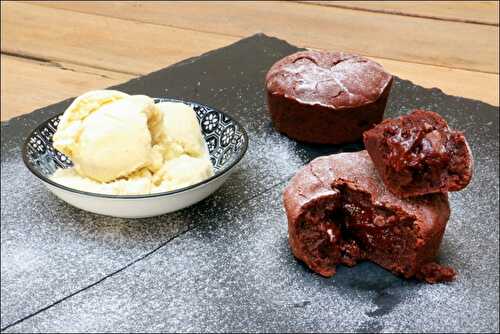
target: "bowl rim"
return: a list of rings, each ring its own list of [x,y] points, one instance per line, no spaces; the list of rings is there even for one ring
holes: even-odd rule
[[[192,104],[207,108],[225,116],[237,125],[244,138],[241,150],[237,158],[228,165],[221,169],[215,172],[213,176],[192,185],[185,187],[169,191],[149,194],[123,195],[104,194],[85,191],[65,186],[50,179],[34,168],[28,161],[28,156],[27,151],[30,138],[33,136],[34,132],[39,131],[41,127],[54,118],[63,114],[64,112],[54,115],[40,123],[28,134],[24,141],[22,149],[22,156],[24,164],[30,171],[34,175],[44,182],[50,185],[63,190],[80,195],[103,198],[114,199],[143,199],[174,195],[184,192],[188,192],[198,187],[202,187],[232,170],[242,159],[245,155],[248,148],[249,138],[245,129],[239,121],[234,117],[213,107],[194,101],[190,101],[164,97],[154,97],[153,100],[157,103],[164,101],[175,102],[179,102]]]

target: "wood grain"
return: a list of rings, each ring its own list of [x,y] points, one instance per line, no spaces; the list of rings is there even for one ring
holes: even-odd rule
[[[297,1],[304,3],[343,8],[365,10],[383,13],[444,20],[461,22],[492,25],[499,26],[499,5],[498,1],[403,1],[308,1]]]
[[[350,51],[374,57],[494,73],[498,73],[498,27],[428,19],[402,16],[288,2],[268,2],[260,3],[248,2],[53,2],[44,2],[38,5],[63,9],[157,24],[167,26],[241,37],[260,31],[270,35],[277,36],[299,46]]]
[[[65,63],[58,64],[42,62],[4,55],[1,55],[1,76],[2,88],[1,111],[1,120],[3,121],[22,114],[28,113],[34,110],[70,97],[79,95],[89,90],[100,89],[123,82],[132,78],[133,76]]]
[[[498,74],[493,74],[455,69],[426,65],[418,65],[395,61],[375,58],[386,69],[391,73],[404,79],[408,79],[417,84],[427,88],[431,88],[435,87],[439,88],[444,92],[450,95],[460,96],[480,100],[498,106],[499,104],[499,82],[500,78]]]
[[[2,51],[15,55],[39,58],[57,61],[68,61],[77,64],[135,75],[144,74],[159,68],[234,42],[239,38],[200,32],[193,32],[181,29],[108,17],[92,15],[19,3],[2,3],[1,29]]]
[[[23,57],[19,57],[2,54],[2,92],[1,117],[2,121],[92,89],[102,88],[125,81],[137,75],[150,72],[176,62],[234,42],[242,36],[247,29],[253,33],[254,20],[243,16],[238,23],[231,21],[238,14],[234,12],[226,18],[220,18],[221,23],[209,25],[203,20],[199,23],[197,16],[183,24],[181,19],[169,19],[175,9],[181,8],[178,15],[187,16],[193,11],[191,2],[183,5],[188,9],[169,5],[164,6],[168,13],[157,13],[163,9],[156,4],[119,4],[115,3],[89,4],[76,3],[72,10],[53,8],[53,6],[70,6],[66,3],[56,4],[50,3],[48,7],[30,4],[1,2],[2,18],[1,22],[2,52]],[[499,105],[499,74],[493,74],[377,57],[370,57],[380,63],[391,73],[425,87],[438,87],[449,94],[478,99],[495,105]],[[302,30],[292,27],[283,33],[290,35],[280,37],[303,46],[312,46],[307,43],[296,43],[307,38]],[[477,52],[477,62],[485,62],[484,54]],[[277,26],[287,20],[283,18],[277,21]],[[320,38],[316,36],[312,40],[317,42]],[[392,43],[386,38],[383,43]],[[208,16],[215,14],[209,10]],[[411,21],[415,19],[401,16]],[[240,7],[230,6],[232,10]],[[307,5],[307,7],[323,7]],[[208,32],[211,28],[216,32]]]
[[[76,96],[88,90],[99,89],[120,83],[132,78],[133,76],[125,74],[97,69],[68,63],[53,63],[41,62],[10,56],[2,55],[1,59],[2,87],[1,112],[1,120],[4,121],[16,116],[21,115],[72,96]],[[499,91],[499,75],[449,69],[419,64],[416,68],[410,64],[388,60],[378,60],[389,71],[403,78],[410,78],[414,82],[427,88],[438,87],[448,94],[468,97],[482,100],[495,105],[499,105],[498,94],[493,93]],[[433,78],[439,73],[439,83]],[[491,90],[485,90],[484,87],[491,87]]]

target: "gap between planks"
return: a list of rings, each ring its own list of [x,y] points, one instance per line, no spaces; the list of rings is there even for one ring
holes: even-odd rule
[[[244,37],[247,35],[235,33],[230,34],[226,32],[203,30],[186,27],[180,27],[164,23],[163,14],[156,14],[159,12],[157,7],[151,7],[153,4],[144,7],[142,3],[133,5],[136,11],[126,10],[114,11],[117,9],[125,9],[130,4],[113,3],[109,4],[105,3],[92,4],[77,2],[71,3],[71,7],[63,1],[56,3],[29,3],[29,5],[40,6],[44,8],[55,8],[52,10],[61,10],[70,12],[76,15],[83,15],[90,21],[94,15],[102,17],[106,20],[113,18],[120,21],[111,21],[101,25],[109,26],[114,25],[119,25],[118,30],[127,28],[125,22],[131,22],[156,26],[160,29],[164,28],[160,35],[164,36],[171,39],[177,34],[182,34],[187,31],[192,32],[191,38],[199,36],[209,37],[217,36],[223,40],[216,41],[222,46],[235,42],[239,38]],[[414,64],[435,66],[452,69],[459,69],[452,66],[440,65],[423,63],[415,60],[409,61],[402,61],[396,58],[388,56],[375,56],[369,52],[366,53],[360,52],[360,54],[380,60],[382,59]],[[149,67],[144,71],[139,70],[134,72],[128,71],[121,68],[116,68],[117,64],[109,62],[102,68],[133,74],[143,74],[148,72],[152,69]],[[89,63],[87,58],[80,60],[70,59],[62,57],[63,61],[69,61],[90,66],[99,67],[95,62]],[[22,45],[19,47],[29,48],[31,52],[22,51],[31,56],[35,52],[44,52],[37,48],[30,46]],[[105,39],[99,33],[101,26],[98,26],[90,37],[97,37],[98,42],[103,42],[98,38]],[[322,49],[329,49],[324,46],[320,47],[314,46],[317,44],[305,41],[301,46]],[[475,72],[494,73],[498,73],[498,65],[494,72],[477,70],[469,70]],[[140,12],[140,20],[134,17],[139,14],[130,15],[129,12]],[[182,42],[178,40],[170,41],[166,40],[173,45]],[[5,50],[10,51],[11,43],[6,43]],[[112,36],[119,31],[109,31],[107,34]],[[29,11],[30,7],[26,7],[23,13]],[[47,12],[43,13],[39,13],[45,16],[52,12]],[[15,7],[9,7],[11,11],[18,9]],[[165,56],[169,58],[169,52],[164,52]],[[178,53],[183,51],[176,49],[174,53]],[[4,24],[6,28],[11,28],[8,24]],[[57,59],[57,57],[52,57],[48,56],[48,58]],[[28,15],[25,19],[33,18]],[[144,33],[144,29],[137,32]],[[20,38],[27,38],[21,34]],[[145,59],[152,55],[145,55]],[[148,45],[140,45],[144,48]],[[119,15],[114,14],[119,11]],[[207,51],[203,48],[202,52]],[[7,34],[4,37],[9,38]],[[100,6],[98,8],[93,6]],[[84,28],[91,28],[85,26]],[[462,69],[467,71],[469,69]]]
[[[355,10],[404,16],[455,22],[495,26],[499,27],[498,5],[498,1],[463,1],[459,2],[453,1],[368,1],[307,1],[292,1],[294,2],[320,6],[341,8]]]
[[[186,3],[166,2],[162,3],[152,2],[129,3],[109,2],[100,3],[74,2],[35,2],[30,5],[129,20],[139,22],[230,36],[248,36],[260,31],[273,36],[277,36],[297,45],[324,49],[343,50],[379,58],[492,73],[498,73],[498,27],[402,16],[326,6],[318,6],[294,2],[265,3],[245,2],[214,3],[190,2]]]
[[[77,96],[88,90],[98,89],[118,84],[131,79],[135,76],[68,63],[50,62],[43,60],[37,60],[9,55],[1,54],[1,70],[2,94],[0,111],[1,121],[5,121],[13,117],[28,113],[36,109],[55,103],[73,96]]]
[[[109,69],[107,62],[103,67],[92,63],[85,63],[86,59],[75,62],[73,57],[64,60],[25,53],[24,56],[45,62],[53,62],[65,64],[62,69],[43,67],[39,64],[28,65],[10,66],[9,71],[2,71],[2,83],[7,76],[7,84],[2,86],[2,120],[25,113],[71,96],[79,95],[86,90],[95,89],[110,86],[129,79],[137,74],[147,73],[188,57],[195,56],[214,48],[211,43],[214,39],[213,34],[200,33],[195,31],[185,32],[183,38],[187,34],[202,44],[202,48],[177,51],[178,45],[177,40],[171,36],[183,30],[158,26],[163,32],[160,36],[168,47],[161,50],[167,54],[172,53],[180,57],[167,59],[163,57],[157,62],[147,56],[142,60],[148,63],[141,72],[118,76],[116,68]],[[445,93],[482,100],[498,106],[498,75],[493,75],[471,71],[446,68],[437,66],[416,64],[372,57],[386,68],[389,72],[428,88],[435,87],[441,88]],[[107,81],[93,77],[98,67],[108,70],[108,75],[116,81]],[[223,46],[235,42],[240,37],[218,36],[218,40]],[[22,96],[28,87],[33,92],[31,102],[27,104],[25,98],[16,102],[16,97]],[[123,20],[111,18],[107,24],[114,26],[118,24],[118,30],[125,27]],[[75,78],[71,78],[72,73],[66,69],[80,67],[75,74],[80,80],[75,82]],[[87,21],[93,16],[89,14],[76,14],[84,15]],[[27,73],[38,74],[41,68],[42,74],[37,76],[27,75]],[[113,53],[104,57],[113,59]],[[28,85],[21,85],[24,79]],[[23,55],[18,51],[15,55]],[[49,92],[46,87],[52,87]],[[103,54],[97,54],[102,58]]]
[[[1,117],[2,121],[30,112],[34,110],[70,97],[79,95],[88,90],[99,89],[118,84],[131,79],[135,76],[68,63],[56,63],[22,58],[3,54],[1,58],[2,64],[2,84]],[[415,83],[430,88],[436,86],[440,87],[445,93],[479,99],[495,105],[499,104],[498,95],[485,94],[484,85],[489,86],[498,92],[499,76],[458,70],[450,70],[429,66],[420,66],[419,71],[409,78],[407,71],[408,64],[397,62],[377,60],[382,63],[388,71],[403,78],[411,79]],[[441,73],[441,77],[445,76],[445,80],[438,82],[433,78],[436,73]],[[25,95],[26,90],[31,94]]]

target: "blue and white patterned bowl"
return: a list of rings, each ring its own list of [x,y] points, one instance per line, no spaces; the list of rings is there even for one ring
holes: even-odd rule
[[[248,146],[248,136],[242,125],[226,114],[210,107],[194,102],[189,102],[166,98],[156,98],[154,103],[165,102],[180,102],[191,106],[195,111],[208,147],[210,158],[215,170],[215,175],[201,182],[186,187],[167,192],[141,195],[110,195],[87,192],[67,187],[52,181],[49,177],[57,168],[67,168],[72,166],[70,159],[53,148],[52,137],[57,128],[61,115],[56,116],[44,122],[31,132],[25,141],[22,153],[24,162],[28,169],[44,183],[50,191],[63,200],[76,207],[92,212],[116,217],[131,218],[151,217],[175,211],[197,203],[211,194],[225,182],[238,163],[243,158]]]

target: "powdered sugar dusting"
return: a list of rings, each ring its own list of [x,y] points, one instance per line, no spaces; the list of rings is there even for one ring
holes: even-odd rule
[[[379,64],[359,56],[342,53],[333,53],[314,51],[306,51],[293,54],[277,62],[270,70],[267,75],[267,90],[276,93],[283,92],[285,96],[299,100],[303,103],[318,104],[339,108],[344,107],[357,106],[373,102],[378,99],[392,78]]]
[[[205,103],[230,113],[243,124],[250,134],[250,147],[246,157],[227,183],[211,197],[198,205],[174,214],[151,219],[133,221],[97,216],[74,209],[53,197],[22,165],[19,148],[24,135],[44,119],[64,110],[68,102],[49,107],[2,125],[1,206],[2,244],[2,327],[84,287],[135,260],[171,238],[177,236],[159,251],[80,293],[10,328],[6,332],[83,332],[240,331],[244,332],[359,331],[498,332],[498,109],[480,102],[447,96],[437,89],[427,90],[400,79],[394,81],[386,117],[403,114],[417,107],[436,111],[445,116],[451,127],[465,131],[476,161],[476,171],[471,185],[465,190],[450,196],[452,215],[446,231],[438,260],[457,268],[458,280],[450,284],[429,285],[400,279],[371,263],[362,263],[353,268],[339,267],[336,277],[326,279],[312,273],[293,258],[288,247],[286,220],[281,201],[282,188],[296,166],[305,164],[317,156],[362,149],[359,145],[341,146],[323,146],[299,144],[273,132],[265,107],[263,85],[265,73],[275,61],[298,50],[284,42],[258,35],[203,57],[186,61],[115,88],[134,94],[179,97]],[[278,163],[266,159],[268,152],[271,159],[289,159]]]
[[[207,222],[175,240],[153,256],[98,286],[49,310],[41,317],[35,317],[16,327],[21,330],[35,327],[42,331],[58,330],[97,331],[133,331],[139,328],[153,328],[157,331],[228,331],[263,332],[312,331],[316,332],[335,331],[379,330],[390,331],[443,331],[442,318],[449,318],[446,328],[481,329],[495,328],[489,317],[478,314],[490,314],[477,291],[485,283],[471,275],[468,266],[470,259],[461,264],[455,263],[462,275],[452,284],[429,285],[400,279],[370,263],[363,263],[353,268],[339,266],[337,275],[330,279],[323,278],[311,272],[293,258],[288,247],[286,237],[286,225],[281,202],[282,186],[253,199],[238,210],[228,212]],[[448,232],[442,256],[450,261],[449,244],[454,242],[453,232]],[[451,257],[466,256],[467,250],[460,249]],[[465,313],[467,317],[448,317],[458,312]],[[474,315],[474,323],[467,321]],[[465,302],[468,309],[462,309]]]

